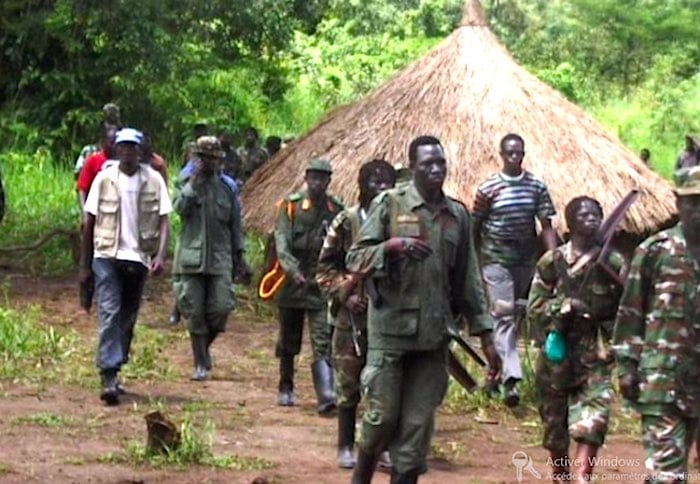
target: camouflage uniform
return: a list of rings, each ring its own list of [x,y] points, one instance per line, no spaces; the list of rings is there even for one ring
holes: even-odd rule
[[[356,238],[360,227],[366,216],[359,205],[342,211],[333,221],[326,236],[319,258],[319,262],[316,278],[323,293],[330,301],[333,330],[331,354],[332,354],[335,380],[335,388],[338,408],[347,408],[356,406],[360,400],[359,375],[364,366],[367,347],[366,332],[366,314],[351,314],[344,304],[351,294],[343,294],[339,289],[348,274],[345,264],[345,257],[351,245]],[[360,354],[356,354],[353,338],[353,330],[357,331]],[[362,290],[359,286],[354,293],[361,294]]]
[[[315,206],[304,190],[287,196],[280,205],[275,225],[274,235],[278,259],[286,278],[274,299],[279,307],[280,330],[276,348],[276,355],[280,360],[280,392],[291,392],[293,388],[293,357],[300,352],[304,315],[308,320],[313,357],[312,368],[315,386],[320,401],[327,383],[332,386],[329,361],[330,355],[330,329],[327,304],[315,279],[319,254],[328,228],[332,220],[344,207],[337,198],[329,195],[324,206]],[[324,171],[330,174],[330,165],[327,161],[312,160],[306,170]],[[306,278],[306,284],[300,286],[294,283],[294,275],[300,273]]]
[[[600,447],[604,443],[613,395],[611,382],[612,356],[607,349],[622,288],[612,280],[600,266],[591,267],[591,261],[575,273],[570,272],[581,255],[574,252],[570,242],[544,254],[537,264],[528,304],[528,315],[538,346],[542,346],[547,334],[552,331],[560,331],[566,334],[566,358],[559,364],[549,361],[541,350],[536,364],[535,377],[539,411],[544,427],[543,447],[558,455],[564,455],[568,452],[570,435],[575,441]],[[562,315],[562,308],[566,308],[572,298],[582,299],[591,309],[590,319],[570,319]],[[624,273],[624,258],[614,250],[607,257],[607,265],[618,274]]]
[[[448,379],[446,356],[449,341],[447,327],[458,313],[464,313],[470,321],[472,335],[492,329],[492,320],[488,315],[483,287],[471,235],[471,221],[465,207],[458,201],[445,197],[434,212],[429,209],[413,182],[384,192],[374,198],[367,220],[361,227],[357,242],[350,248],[346,262],[351,272],[374,277],[378,300],[370,300],[368,315],[368,342],[367,365],[362,371],[361,384],[368,405],[362,420],[360,445],[363,455],[376,456],[388,445],[395,473],[413,475],[424,473],[427,469],[426,459],[434,426],[435,411],[445,395]],[[406,258],[390,261],[385,251],[384,242],[393,236],[404,237],[419,237],[431,247],[433,253],[421,262]]]
[[[246,181],[253,173],[256,170],[264,164],[268,160],[269,156],[265,149],[256,145],[257,146],[250,147],[242,146],[237,149],[236,153],[241,161],[241,169],[240,176],[242,181]]]
[[[630,375],[637,375],[640,381],[637,408],[642,415],[643,441],[647,469],[656,476],[655,482],[672,482],[686,472],[689,447],[695,431],[700,408],[700,302],[699,293],[700,269],[690,253],[680,223],[647,239],[636,249],[617,317],[614,334],[614,349],[620,378]]]

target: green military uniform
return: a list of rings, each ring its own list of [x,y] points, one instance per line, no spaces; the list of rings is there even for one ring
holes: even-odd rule
[[[475,335],[492,328],[492,321],[488,315],[483,288],[471,234],[471,224],[468,212],[460,202],[446,197],[435,211],[431,211],[412,182],[401,187],[383,192],[373,201],[368,218],[362,226],[356,243],[350,248],[347,258],[347,267],[351,272],[374,277],[377,298],[370,300],[368,315],[368,343],[367,364],[362,373],[361,381],[368,407],[363,417],[360,443],[361,449],[366,455],[376,456],[388,445],[395,471],[401,474],[419,474],[427,471],[426,459],[434,426],[434,415],[445,394],[448,379],[446,357],[449,339],[447,329],[458,313],[465,314],[471,323],[470,332]],[[431,247],[433,253],[423,261],[408,259],[390,260],[385,252],[384,242],[394,236],[405,237],[419,237]]]
[[[293,388],[293,357],[301,351],[303,321],[305,314],[308,320],[313,359],[314,384],[321,403],[332,398],[332,376],[329,362],[331,329],[328,323],[327,304],[315,279],[319,254],[330,223],[343,208],[342,202],[330,195],[324,204],[315,207],[305,190],[287,196],[279,207],[274,232],[278,260],[285,274],[285,279],[274,300],[279,307],[280,332],[276,347],[276,356],[281,359],[279,392],[291,392]],[[313,160],[306,169],[330,173],[330,165],[327,161]],[[302,274],[307,282],[298,286],[293,279],[296,274]]]
[[[689,251],[680,223],[647,239],[636,249],[617,317],[614,334],[614,347],[620,378],[630,375],[637,375],[640,381],[638,398],[636,406],[642,416],[643,440],[646,467],[656,478],[651,482],[671,482],[687,471],[688,454],[700,413],[700,267]]]
[[[235,262],[239,259],[244,249],[244,243],[241,219],[241,211],[237,196],[219,175],[215,173],[196,182],[186,171],[180,176],[173,206],[182,219],[181,232],[175,250],[173,272],[175,276],[174,287],[179,309],[188,320],[187,328],[191,335],[207,340],[207,354],[203,356],[208,360],[208,347],[219,332],[224,331],[228,314],[234,307],[234,297],[232,283]],[[196,361],[198,350],[194,348]],[[211,367],[210,360],[205,365]]]
[[[612,354],[607,350],[622,288],[610,278],[600,264],[592,267],[593,260],[572,273],[572,269],[583,254],[576,253],[570,242],[545,253],[538,262],[529,297],[527,314],[537,342],[541,348],[549,332],[559,331],[565,335],[566,355],[562,363],[549,362],[542,349],[538,357],[535,373],[538,406],[544,429],[543,446],[556,455],[567,455],[570,436],[577,442],[601,447],[607,432],[613,393],[611,382]],[[591,312],[589,318],[569,317],[566,310],[572,298],[580,299],[587,304]],[[607,257],[606,265],[617,274],[624,274],[624,258],[614,250]]]

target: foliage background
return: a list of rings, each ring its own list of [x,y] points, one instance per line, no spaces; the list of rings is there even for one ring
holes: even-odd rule
[[[421,56],[458,26],[463,0],[269,0],[182,2],[175,0],[7,0],[0,3],[0,165],[5,173],[9,212],[0,230],[0,247],[31,240],[55,226],[75,226],[77,220],[70,168],[81,146],[96,140],[104,102],[119,103],[126,123],[152,132],[157,151],[176,161],[195,121],[202,120],[238,135],[243,127],[255,124],[264,136],[275,134],[285,137],[300,135],[329,110],[363,96],[411,60]],[[652,151],[652,166],[668,177],[686,132],[700,131],[700,46],[696,16],[699,0],[483,0],[492,29],[522,65],[594,115],[636,152],[644,146]]]

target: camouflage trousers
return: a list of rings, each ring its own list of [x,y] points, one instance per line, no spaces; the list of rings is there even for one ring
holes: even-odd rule
[[[577,442],[602,447],[607,432],[613,395],[609,366],[602,363],[593,369],[580,387],[568,388],[563,385],[557,385],[553,379],[551,368],[556,365],[546,362],[542,353],[539,358],[535,374],[535,379],[538,402],[538,407],[544,430],[543,447],[560,456],[568,453],[570,437]]]
[[[670,408],[668,413],[661,415],[651,415],[642,413],[642,441],[644,449],[645,466],[650,477],[648,482],[655,483],[661,483],[684,482],[688,468],[688,460],[698,423],[698,419],[685,417],[677,410]]]
[[[338,408],[352,408],[360,403],[360,375],[366,361],[367,345],[366,332],[362,332],[358,342],[361,355],[357,356],[353,341],[353,333],[351,328],[334,327],[332,342],[332,357],[334,373],[334,382]]]

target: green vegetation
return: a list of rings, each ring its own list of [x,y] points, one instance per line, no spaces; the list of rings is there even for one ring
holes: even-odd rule
[[[180,427],[181,439],[180,446],[163,454],[150,452],[143,443],[136,441],[125,442],[123,453],[114,453],[104,456],[99,460],[110,463],[124,463],[134,466],[151,466],[157,468],[167,466],[182,468],[193,465],[200,465],[214,468],[246,471],[270,469],[275,464],[263,458],[234,455],[219,456],[213,453],[213,436],[216,428],[210,419],[206,419],[201,426],[195,427],[191,413],[185,412],[183,422]]]
[[[119,104],[126,122],[153,132],[156,149],[170,160],[179,160],[193,121],[204,119],[217,128],[237,132],[252,123],[265,135],[299,136],[330,110],[365,95],[400,68],[429,50],[458,26],[463,0],[262,0],[255,2],[208,1],[206,8],[186,2],[156,0],[145,5],[135,0],[87,7],[80,0],[25,0],[1,3],[0,64],[8,67],[0,82],[0,156],[8,198],[7,215],[0,232],[0,247],[29,244],[56,228],[74,230],[79,226],[71,166],[81,145],[96,141],[101,105],[110,100]],[[686,132],[700,130],[700,47],[695,19],[696,0],[481,0],[492,29],[521,64],[595,116],[635,152],[644,147],[651,149],[653,168],[668,177]],[[64,273],[74,267],[66,236],[57,236],[35,253],[13,253],[10,257],[36,272]]]
[[[36,370],[51,370],[58,365],[67,361],[75,354],[78,343],[78,336],[75,332],[61,330],[51,327],[47,327],[40,324],[40,310],[35,307],[30,307],[20,312],[8,308],[6,303],[0,310],[0,378],[23,379],[29,379],[33,381],[40,381],[47,378],[49,372]]]
[[[32,414],[19,417],[13,420],[13,424],[20,425],[36,425],[49,428],[57,428],[69,426],[74,423],[74,419],[70,416],[66,416],[49,412],[40,412],[38,413]]]

